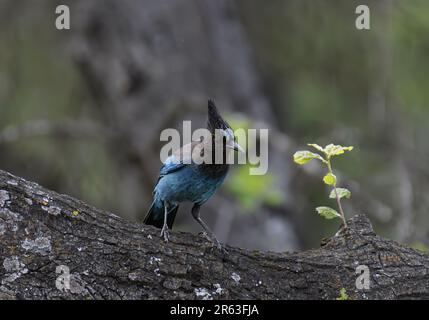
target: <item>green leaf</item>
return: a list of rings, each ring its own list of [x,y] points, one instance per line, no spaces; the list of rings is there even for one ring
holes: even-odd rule
[[[322,207],[317,207],[316,210],[318,214],[327,219],[339,218],[341,217],[339,213],[335,210],[329,207],[321,206]]]
[[[337,180],[336,176],[334,174],[330,173],[326,174],[323,178],[323,182],[324,180],[325,184],[330,185],[335,185]]]
[[[322,161],[324,161],[324,159],[318,154],[308,151],[297,151],[293,156],[295,162],[298,164],[302,165],[312,160],[313,159],[318,159]]]
[[[318,150],[318,151],[325,152],[324,149],[324,148],[317,144],[308,144],[308,146],[310,146]]]
[[[336,194],[335,190],[336,190],[340,199],[343,198],[347,198],[348,200],[351,196],[351,192],[348,189],[344,188],[337,188],[332,190],[329,196],[330,198],[334,199],[336,198]]]
[[[338,155],[342,154],[346,151],[350,151],[353,150],[353,146],[345,147],[344,147],[340,145],[328,144],[324,149],[324,151],[329,157]]]
[[[349,300],[349,297],[347,293],[346,294],[346,290],[345,288],[341,288],[340,291],[340,295],[337,299],[336,297],[336,300]]]

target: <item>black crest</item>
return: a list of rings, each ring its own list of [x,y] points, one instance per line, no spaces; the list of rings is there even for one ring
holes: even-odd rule
[[[224,130],[230,128],[229,124],[222,118],[218,112],[218,111],[214,102],[211,98],[208,101],[208,118],[207,127],[213,134],[216,128],[217,129],[222,129]]]

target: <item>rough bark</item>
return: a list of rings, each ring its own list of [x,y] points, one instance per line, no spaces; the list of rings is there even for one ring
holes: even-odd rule
[[[5,299],[178,299],[336,299],[343,287],[351,299],[429,298],[429,255],[376,236],[366,216],[358,215],[349,220],[349,228],[330,239],[319,249],[296,253],[279,253],[251,251],[230,247],[225,255],[212,247],[203,237],[181,232],[173,232],[169,243],[160,240],[158,229],[138,223],[131,223],[112,214],[92,207],[67,195],[61,195],[0,170],[0,298]],[[370,271],[370,290],[356,290],[357,265],[367,265]],[[67,266],[70,270],[70,288],[57,287],[59,276],[63,275],[58,266]]]

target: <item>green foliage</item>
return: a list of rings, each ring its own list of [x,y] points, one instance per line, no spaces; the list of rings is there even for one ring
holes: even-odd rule
[[[276,205],[280,204],[282,200],[282,196],[275,186],[275,179],[273,175],[269,173],[261,176],[249,175],[249,165],[241,165],[232,174],[231,178],[227,181],[226,186],[229,190],[238,200],[244,212],[252,213],[258,210],[262,204]]]
[[[330,193],[329,198],[333,198],[337,200],[338,208],[339,206],[340,213],[330,207],[322,206],[316,208],[317,213],[326,219],[341,218],[343,221],[344,226],[346,226],[346,219],[341,204],[341,198],[351,198],[351,192],[345,188],[337,188],[337,178],[333,172],[332,167],[331,158],[343,154],[347,151],[353,150],[352,146],[346,147],[339,145],[330,144],[324,147],[324,148],[317,144],[307,144],[323,154],[322,155],[305,150],[303,151],[297,151],[293,156],[294,162],[300,165],[302,165],[314,159],[320,160],[327,167],[328,171],[326,175],[323,178],[324,183],[333,187],[332,191]]]
[[[346,151],[352,151],[353,149],[353,147],[352,146],[346,147],[342,147],[344,146],[329,144],[331,145],[326,146],[324,150],[324,151],[329,157],[343,154]]]
[[[340,218],[341,218],[341,215],[335,210],[329,207],[323,206],[319,207],[317,207],[316,210],[318,213],[318,214],[327,219]]]
[[[340,290],[340,294],[338,298],[335,299],[337,300],[350,300],[350,299],[347,293],[345,288],[341,288]]]
[[[259,209],[261,205],[266,204],[275,206],[280,204],[282,200],[282,194],[276,187],[275,177],[270,173],[260,176],[249,175],[250,164],[238,166],[232,173],[230,179],[227,180],[226,187],[234,196],[238,201],[243,212],[250,213],[254,213]],[[249,119],[241,115],[228,115],[226,118],[231,127],[235,129],[240,128],[246,130],[253,126]],[[238,137],[238,143],[242,145],[246,145],[246,141],[240,141],[240,137]]]
[[[351,193],[348,189],[344,188],[337,188],[332,190],[329,196],[329,198],[334,199],[336,199],[337,196],[337,194],[340,199],[342,198],[346,198],[348,199],[351,197]]]
[[[301,165],[306,163],[314,159],[318,159],[323,161],[323,158],[318,154],[308,151],[299,151],[294,154],[294,161],[299,164]]]
[[[395,178],[398,172],[394,158],[411,155],[407,161],[413,187],[413,196],[415,204],[424,203],[429,191],[421,170],[412,170],[416,167],[426,171],[429,148],[426,138],[429,134],[429,80],[428,74],[429,26],[429,1],[388,1],[388,6],[380,5],[379,1],[371,1],[371,32],[357,32],[354,26],[356,1],[287,1],[275,0],[261,6],[257,0],[240,0],[240,5],[250,40],[254,45],[260,68],[270,81],[269,88],[276,98],[279,124],[293,137],[312,141],[332,136],[341,136],[347,141],[361,141],[358,154],[335,166],[349,177],[359,181],[368,196],[384,203],[392,213],[401,213],[400,201],[396,201]],[[425,233],[429,223],[426,206],[414,205],[413,214],[418,222],[415,233]],[[380,230],[394,238],[395,224],[392,220],[379,226]],[[320,188],[306,188],[306,201],[320,197]],[[319,243],[319,238],[314,232],[311,237],[313,244]],[[293,31],[285,35],[284,29]]]
[[[333,174],[329,172],[330,173],[327,173],[323,178],[323,182],[324,180],[325,184],[330,185],[335,185],[337,180],[336,176]]]
[[[343,154],[346,151],[351,151],[353,150],[353,146],[345,147],[338,145],[330,144],[323,148],[320,146],[316,144],[307,144],[310,146],[318,150],[323,153],[324,153],[327,158],[332,158],[330,157],[339,155]]]

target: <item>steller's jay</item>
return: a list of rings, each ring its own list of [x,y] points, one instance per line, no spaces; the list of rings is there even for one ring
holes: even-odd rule
[[[166,159],[161,167],[158,181],[153,192],[154,198],[151,206],[144,220],[145,224],[152,225],[158,228],[162,228],[161,235],[167,242],[169,237],[169,231],[172,227],[180,203],[188,201],[194,204],[191,211],[193,217],[202,227],[210,239],[218,248],[222,248],[214,234],[200,217],[200,207],[210,198],[223,182],[228,170],[229,165],[225,162],[227,153],[232,150],[244,152],[237,143],[232,130],[228,123],[220,116],[213,100],[208,100],[208,119],[207,126],[210,136],[199,141],[194,141],[173,152],[171,156]],[[203,161],[198,161],[199,165],[193,161],[183,161],[183,159],[192,159],[193,152],[200,152]],[[222,163],[215,163],[215,152],[219,152],[223,156]],[[203,160],[211,157],[211,161]]]

